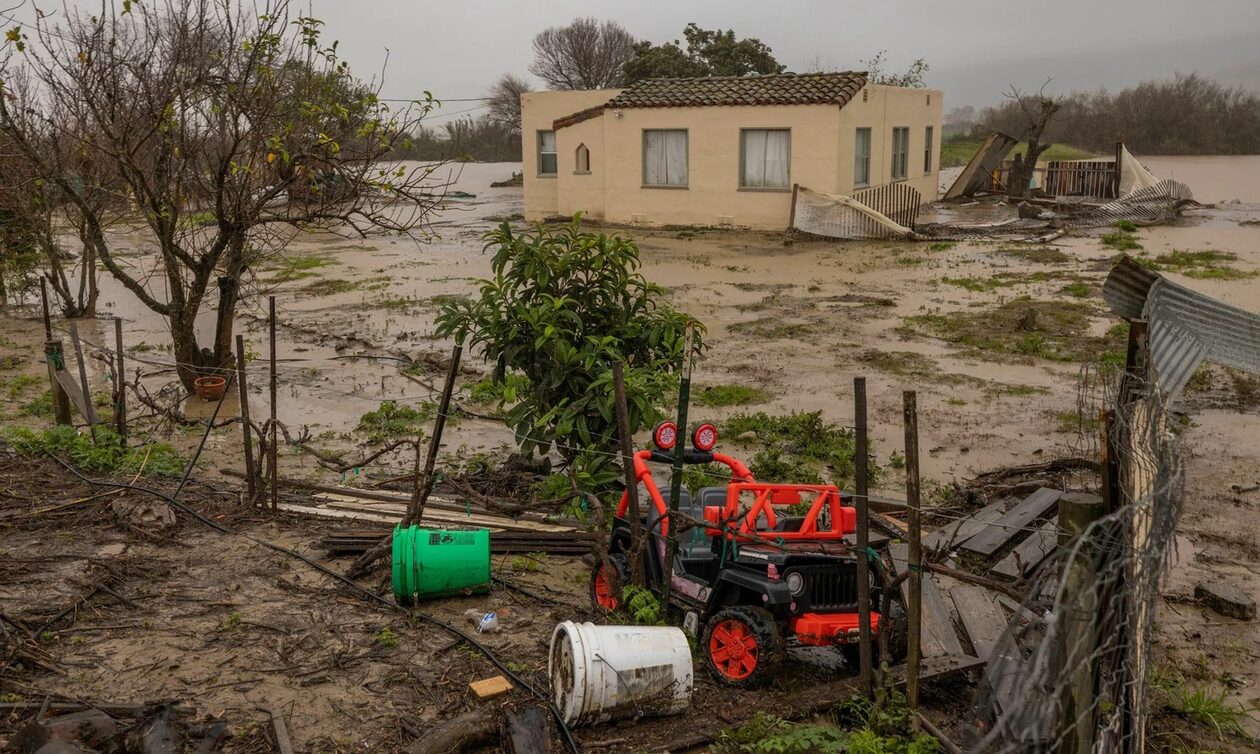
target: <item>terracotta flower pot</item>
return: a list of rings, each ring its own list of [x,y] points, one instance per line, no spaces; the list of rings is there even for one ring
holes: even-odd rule
[[[194,386],[196,392],[198,396],[207,401],[218,401],[223,397],[226,389],[226,379],[222,377],[212,376],[203,376],[195,379]]]

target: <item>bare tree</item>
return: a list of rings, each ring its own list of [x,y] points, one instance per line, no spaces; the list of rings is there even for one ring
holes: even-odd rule
[[[890,86],[918,88],[927,87],[925,78],[930,67],[923,57],[914,60],[903,74],[888,73],[884,69],[886,62],[886,50],[881,50],[870,59],[861,61],[867,69],[868,78],[871,83]]]
[[[532,90],[529,83],[515,74],[505,73],[493,84],[487,95],[490,119],[518,133],[521,128],[521,95]]]
[[[635,39],[625,28],[612,21],[599,21],[593,18],[580,18],[565,26],[550,27],[536,35],[533,42],[534,58],[530,71],[541,78],[553,90],[603,89],[620,86],[624,80],[626,64],[633,58]]]
[[[1011,169],[1009,183],[1007,189],[1009,197],[1027,197],[1035,168],[1040,155],[1052,146],[1050,142],[1042,143],[1041,137],[1053,116],[1059,111],[1061,104],[1055,99],[1045,96],[1045,87],[1051,82],[1047,80],[1036,95],[1027,95],[1012,84],[1004,96],[1017,104],[1024,121],[1020,139],[1026,142],[1027,148],[1025,153],[1016,155]]]
[[[167,319],[182,382],[189,388],[197,374],[230,367],[235,311],[244,286],[254,281],[254,270],[279,257],[287,241],[306,228],[361,235],[386,231],[424,237],[426,216],[442,199],[431,178],[436,166],[408,168],[393,160],[394,150],[433,104],[431,99],[394,112],[380,101],[373,89],[354,80],[333,45],[322,42],[320,20],[290,14],[289,0],[166,0],[160,3],[126,3],[120,11],[108,4],[100,15],[72,12],[58,25],[41,16],[20,59],[32,76],[32,97],[20,103],[0,92],[0,134],[10,140],[40,180],[55,188],[81,219],[83,240],[106,270],[147,307]],[[154,253],[123,261],[115,250],[118,239],[108,233],[114,209],[93,199],[99,189],[124,202]],[[212,342],[202,348],[194,323],[209,299],[217,311]],[[68,140],[88,174],[62,150],[46,150],[47,140]],[[0,81],[10,81],[14,59],[0,71]]]

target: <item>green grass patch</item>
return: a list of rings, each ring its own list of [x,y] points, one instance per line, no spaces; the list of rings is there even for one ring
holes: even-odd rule
[[[1201,686],[1191,686],[1181,674],[1175,671],[1162,671],[1157,670],[1152,676],[1152,687],[1156,696],[1166,709],[1213,732],[1219,740],[1227,736],[1248,737],[1241,722],[1250,716],[1248,710],[1239,702],[1229,702],[1226,689],[1215,690]]]
[[[1121,230],[1116,230],[1105,234],[1100,238],[1100,242],[1104,246],[1121,251],[1138,250],[1144,248],[1139,241],[1138,237],[1129,232]]]
[[[331,265],[339,264],[338,260],[323,256],[299,256],[295,257],[281,257],[264,269],[276,272],[276,277],[271,281],[277,283],[288,282],[314,276],[314,270]]]
[[[940,750],[940,743],[931,736],[913,733],[912,717],[903,694],[892,689],[882,707],[862,697],[854,697],[838,706],[834,714],[834,724],[789,722],[762,710],[742,725],[719,732],[712,750],[724,754],[818,754],[822,752],[846,752],[850,754],[937,754]]]
[[[3,432],[4,439],[20,452],[34,454],[44,452],[51,453],[83,471],[96,473],[132,475],[143,469],[144,475],[178,477],[184,472],[184,462],[175,449],[163,443],[153,443],[145,446],[127,447],[116,433],[106,425],[96,427],[96,442],[87,434],[80,435],[73,427],[59,426],[38,433],[27,428],[17,427],[6,428]]]
[[[883,372],[907,377],[924,378],[936,376],[939,372],[936,362],[928,357],[918,353],[906,351],[886,351],[875,349],[866,349],[857,356],[859,361]]]
[[[1138,227],[1135,223],[1129,220],[1122,219],[1116,221],[1111,224],[1111,227],[1121,231],[1132,233],[1137,231]]]
[[[52,394],[51,390],[46,390],[30,401],[21,406],[19,413],[24,416],[38,417],[43,418],[54,416],[54,407]]]
[[[935,252],[947,251],[952,249],[956,246],[955,242],[949,241],[939,241],[930,243],[927,247],[928,251]]]
[[[720,384],[700,387],[691,393],[691,402],[696,405],[708,407],[725,407],[764,403],[770,398],[770,394],[763,389],[751,386],[736,384]]]
[[[1237,254],[1211,249],[1197,251],[1176,250],[1156,257],[1152,260],[1156,269],[1179,273],[1197,279],[1234,280],[1247,279],[1258,276],[1258,272],[1241,270],[1229,264],[1238,260]]]
[[[982,146],[983,139],[964,136],[946,137],[941,143],[940,168],[964,166]],[[1091,151],[1069,145],[1055,143],[1042,154],[1040,160],[1080,160],[1096,156]],[[1027,144],[1020,142],[1012,148],[1006,159],[1014,159],[1016,154],[1025,155],[1027,151]]]
[[[1090,296],[1093,290],[1091,286],[1082,282],[1073,282],[1063,287],[1061,291],[1070,296],[1078,298],[1085,298]]]
[[[1058,433],[1080,435],[1089,427],[1089,423],[1079,411],[1075,410],[1049,412],[1054,431]]]
[[[751,431],[757,438],[751,442],[763,448],[751,459],[750,469],[759,481],[781,483],[817,483],[823,480],[824,472],[835,483],[843,485],[853,479],[855,446],[853,431],[823,420],[820,412],[797,412],[781,415],[771,415],[764,412],[734,414],[723,424],[725,438],[737,438]],[[879,472],[876,464],[868,458],[868,469],[873,480]]]
[[[1028,356],[1056,361],[1093,362],[1114,343],[1108,338],[1087,335],[1091,316],[1096,311],[1085,302],[1036,301],[1026,297],[1019,297],[990,309],[910,316],[904,319],[898,330],[905,335],[924,335],[940,339],[968,349],[978,357],[999,358],[1004,355]]]
[[[347,293],[360,288],[359,282],[340,279],[324,279],[309,284],[301,288],[302,292],[317,296],[326,296]]]
[[[360,418],[356,429],[365,435],[368,443],[379,443],[409,437],[417,437],[424,434],[424,425],[432,418],[436,405],[431,402],[422,402],[418,408],[389,401],[383,401],[377,409],[363,414]]]
[[[6,392],[7,396],[10,400],[17,398],[28,389],[44,381],[39,378],[31,375],[19,374],[6,381],[0,382],[3,386]]]
[[[514,373],[505,374],[504,380],[497,382],[491,377],[486,377],[468,386],[469,400],[473,403],[481,405],[498,405],[515,402],[520,394],[528,389],[529,381],[526,376]]]

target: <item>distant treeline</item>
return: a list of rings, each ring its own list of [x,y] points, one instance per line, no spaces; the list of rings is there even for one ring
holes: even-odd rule
[[[1260,96],[1239,88],[1229,88],[1195,74],[1177,76],[1170,80],[1145,82],[1113,94],[1104,90],[1072,93],[1061,99],[1062,107],[1047,128],[1043,140],[1069,144],[1108,154],[1117,141],[1124,141],[1135,154],[1260,154]],[[1018,138],[1029,121],[1017,102],[1010,101],[981,111],[975,125],[981,131],[1001,130]]]
[[[439,127],[421,127],[411,134],[410,143],[394,150],[401,159],[427,160],[471,160],[487,162],[521,161],[521,134],[509,126],[486,117],[476,118],[466,117],[447,122]]]

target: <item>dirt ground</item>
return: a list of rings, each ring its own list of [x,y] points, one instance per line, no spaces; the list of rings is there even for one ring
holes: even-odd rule
[[[782,234],[702,229],[633,230],[649,277],[667,287],[672,301],[707,324],[710,348],[694,375],[698,385],[741,384],[763,389],[764,403],[691,413],[719,421],[735,411],[818,410],[830,421],[852,424],[852,376],[867,376],[875,451],[886,468],[884,493],[900,493],[902,389],[918,390],[923,473],[928,490],[994,467],[1080,454],[1092,432],[1075,421],[1082,362],[1114,356],[1123,342],[1098,293],[1116,252],[1095,233],[1036,247],[980,241],[953,244],[786,242]],[[0,557],[35,559],[5,577],[0,606],[6,615],[59,610],[81,593],[96,559],[111,564],[139,594],[161,573],[153,616],[94,597],[81,625],[152,622],[143,627],[57,636],[55,655],[72,660],[54,684],[66,693],[152,698],[194,694],[204,708],[256,716],[256,706],[283,706],[292,713],[294,734],[309,751],[390,748],[410,737],[407,728],[459,708],[465,682],[489,666],[430,628],[407,626],[399,614],[356,603],[323,579],[256,547],[182,525],[175,541],[135,541],[117,562],[92,554],[104,546],[139,534],[63,516],[9,524],[0,543]],[[476,193],[437,218],[433,242],[418,247],[403,239],[348,240],[329,236],[301,235],[288,246],[288,262],[261,271],[253,293],[275,292],[280,313],[278,416],[291,428],[306,427],[313,443],[352,459],[366,448],[358,417],[387,400],[433,400],[437,372],[401,374],[397,355],[446,354],[451,344],[432,337],[434,316],[444,296],[471,294],[489,266],[478,239],[495,222],[520,216],[520,189],[486,189],[508,166],[468,165],[456,187]],[[1260,547],[1254,523],[1260,493],[1231,490],[1260,481],[1260,404],[1251,384],[1213,368],[1182,399],[1187,479],[1179,552],[1158,618],[1159,672],[1184,688],[1206,688],[1252,710],[1260,703],[1260,625],[1225,618],[1192,603],[1196,583],[1225,580],[1260,596]],[[1146,257],[1212,249],[1236,255],[1225,275],[1191,266],[1167,270],[1172,279],[1255,312],[1260,294],[1260,204],[1228,204],[1188,214],[1176,227],[1142,228],[1136,234]],[[520,654],[541,683],[542,642],[555,618],[571,616],[584,601],[580,564],[558,560],[546,577],[520,572],[566,606],[538,606],[506,592],[492,595],[493,604],[519,607],[520,629],[492,638]],[[124,318],[130,369],[142,369],[148,390],[195,420],[207,405],[158,392],[173,382],[161,323],[109,281],[102,281],[105,311]],[[2,422],[45,427],[48,420],[22,412],[44,386],[13,382],[20,373],[41,378],[41,327],[29,307],[0,320]],[[503,449],[512,436],[499,422],[466,416],[447,430],[446,458]],[[239,430],[214,432],[201,468],[205,483],[227,488],[217,469],[241,467]],[[263,537],[309,549],[322,524],[242,520]],[[265,302],[254,298],[240,317],[251,357],[266,353]],[[285,449],[281,473],[335,482],[345,477],[322,468],[308,455]],[[251,407],[257,417],[266,411],[265,357],[250,362]],[[1220,747],[1197,725],[1170,713],[1165,722],[1187,742]],[[73,493],[34,487],[3,489],[8,500],[66,501]],[[410,457],[395,454],[360,472],[367,480],[409,471]],[[107,318],[80,326],[89,345],[112,343],[113,325]],[[159,437],[187,449],[197,431],[141,423]],[[1048,337],[1029,342],[1013,318],[1032,308]],[[456,618],[474,601],[456,600],[433,609]],[[432,657],[460,658],[439,677]],[[1260,724],[1251,716],[1242,722],[1251,735],[1260,735]],[[397,645],[373,640],[388,625]],[[66,557],[47,552],[48,537],[66,549]],[[91,363],[93,379],[107,391],[98,363]],[[136,264],[145,264],[141,239],[136,239]]]

